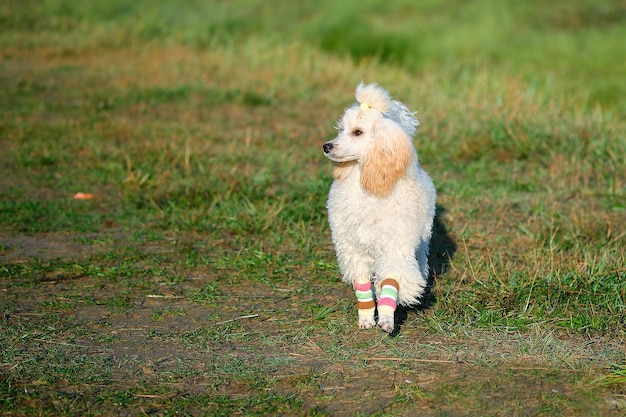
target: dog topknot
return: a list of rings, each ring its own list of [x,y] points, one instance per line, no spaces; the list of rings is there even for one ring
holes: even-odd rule
[[[388,112],[391,108],[391,98],[388,92],[384,89],[380,87],[375,83],[368,84],[360,83],[356,90],[355,97],[358,103],[377,110],[384,114]]]
[[[415,112],[411,112],[403,103],[392,99],[387,91],[375,83],[368,84],[360,83],[356,90],[355,96],[357,101],[360,105],[360,109],[374,109],[379,111],[385,116],[395,121],[400,124],[410,137],[414,136],[417,128],[420,124],[419,120],[415,117]]]

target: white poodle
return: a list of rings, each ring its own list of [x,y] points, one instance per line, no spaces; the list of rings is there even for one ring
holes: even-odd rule
[[[356,89],[356,103],[348,108],[337,125],[338,137],[322,145],[324,154],[334,162],[334,181],[331,186],[327,206],[332,237],[344,282],[352,283],[356,293],[360,328],[369,328],[375,325],[374,316],[376,306],[378,311],[378,325],[388,333],[394,330],[394,314],[397,303],[406,306],[417,305],[427,284],[429,273],[427,256],[435,211],[436,192],[432,180],[419,164],[412,140],[419,122],[404,104],[391,99],[388,92],[375,84],[360,84]]]

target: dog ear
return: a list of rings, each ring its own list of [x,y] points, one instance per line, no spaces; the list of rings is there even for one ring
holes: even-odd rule
[[[346,178],[351,170],[356,164],[356,160],[352,161],[334,163],[333,175],[336,180],[342,180]]]
[[[398,181],[405,173],[413,155],[413,150],[411,142],[404,130],[391,120],[385,119],[376,124],[372,133],[373,141],[360,162],[360,182],[363,189],[367,192],[379,197],[384,197],[389,195]]]

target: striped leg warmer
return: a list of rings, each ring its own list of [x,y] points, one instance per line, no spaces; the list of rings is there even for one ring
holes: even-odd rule
[[[387,315],[393,317],[395,311],[397,306],[397,302],[399,286],[396,280],[388,278],[381,283],[381,287],[380,298],[378,301],[378,311],[379,317],[382,315]]]
[[[365,283],[361,283],[355,282],[354,287],[357,300],[358,313],[359,317],[373,317],[375,308],[375,301],[374,301],[372,289],[370,280]]]

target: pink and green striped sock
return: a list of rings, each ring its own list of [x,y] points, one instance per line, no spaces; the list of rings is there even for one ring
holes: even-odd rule
[[[354,286],[357,302],[358,312],[359,316],[372,316],[373,318],[375,306],[376,305],[374,300],[370,281],[364,283],[354,282],[353,286]]]
[[[378,301],[378,311],[379,317],[382,315],[386,315],[393,316],[394,313],[397,307],[397,303],[399,287],[397,281],[391,278],[386,278],[381,284],[380,298]]]

